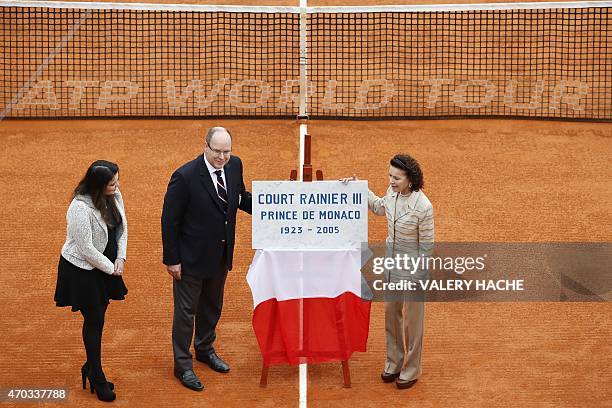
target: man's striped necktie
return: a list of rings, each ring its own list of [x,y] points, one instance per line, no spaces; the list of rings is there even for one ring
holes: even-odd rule
[[[222,171],[220,170],[216,170],[215,173],[217,177],[217,183],[216,181],[218,195],[222,202],[224,212],[227,212],[228,206],[228,201],[226,188],[222,176],[221,178]]]

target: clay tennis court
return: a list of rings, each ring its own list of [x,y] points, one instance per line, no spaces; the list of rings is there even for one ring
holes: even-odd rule
[[[217,349],[233,368],[228,375],[217,374],[197,362],[195,368],[207,387],[201,395],[186,389],[172,376],[171,327],[171,281],[161,264],[160,214],[167,181],[174,168],[200,153],[202,132],[214,123],[229,127],[235,136],[235,152],[244,160],[247,186],[252,180],[286,179],[297,162],[297,125],[290,121],[3,121],[0,136],[5,159],[2,163],[3,297],[0,373],[1,386],[68,387],[71,407],[99,403],[95,397],[80,389],[79,367],[85,357],[80,337],[81,316],[54,306],[53,298],[58,254],[65,237],[65,211],[73,188],[90,162],[101,156],[119,162],[130,230],[128,260],[124,277],[130,291],[126,300],[110,305],[104,336],[103,357],[107,376],[117,384],[117,406],[296,406],[298,390],[298,369],[287,365],[272,368],[268,389],[258,388],[261,359],[251,324],[252,301],[245,277],[252,256],[249,215],[240,214],[236,266],[228,278],[224,310],[218,331]],[[530,121],[464,120],[460,121],[373,122],[317,121],[311,124],[314,164],[330,179],[354,173],[369,181],[373,191],[384,192],[388,156],[406,150],[419,159],[425,171],[426,189],[436,210],[436,239],[440,241],[610,241],[611,177],[608,160],[612,153],[610,125]],[[378,380],[385,354],[382,304],[373,305],[367,354],[355,354],[351,361],[352,389],[343,389],[340,364],[309,366],[309,401],[312,406],[377,406],[401,402],[408,406],[495,406],[514,405],[565,406],[602,406],[612,398],[608,385],[612,307],[607,303],[427,303],[423,376],[416,387],[404,393]],[[386,236],[383,218],[370,218],[370,241],[380,241]]]
[[[164,193],[172,170],[202,153],[203,133],[212,125],[226,126],[234,134],[233,151],[244,161],[245,181],[287,179],[299,160],[298,122],[286,120],[103,120],[5,120],[0,122],[1,235],[4,266],[0,278],[2,298],[2,331],[0,335],[0,388],[65,388],[70,390],[69,406],[104,405],[80,386],[80,367],[84,359],[80,314],[54,307],[53,297],[59,253],[65,238],[65,215],[72,190],[92,161],[104,158],[118,163],[129,226],[128,258],[124,275],[129,292],[125,301],[110,303],[103,340],[103,364],[108,378],[116,384],[117,406],[246,406],[263,407],[296,406],[298,401],[298,368],[291,366],[272,367],[267,389],[259,388],[261,358],[251,324],[252,300],[245,278],[252,257],[250,216],[239,213],[234,269],[228,277],[216,348],[233,369],[228,375],[217,374],[197,361],[193,366],[207,389],[199,394],[182,387],[172,374],[172,283],[162,264],[160,218]],[[612,240],[612,174],[609,163],[612,156],[612,126],[608,123],[470,119],[402,121],[309,121],[309,132],[313,137],[313,168],[323,170],[326,180],[355,174],[380,195],[386,190],[389,157],[404,151],[419,159],[425,175],[425,191],[435,208],[436,241],[529,242],[608,242]],[[383,304],[373,304],[367,353],[356,353],[350,361],[352,389],[343,388],[339,362],[308,366],[308,404],[314,407],[379,406],[458,407],[489,406],[597,407],[611,404],[612,305],[608,303],[529,303],[430,303],[426,304],[423,375],[416,386],[404,392],[379,380],[385,356]],[[384,217],[369,217],[369,241],[380,242],[387,236]]]

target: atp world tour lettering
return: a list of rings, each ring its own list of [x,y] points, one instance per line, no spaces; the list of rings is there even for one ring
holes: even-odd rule
[[[449,102],[460,108],[469,109],[485,108],[498,97],[506,108],[521,111],[535,110],[547,107],[554,111],[561,109],[584,111],[582,100],[590,93],[588,84],[575,80],[562,80],[555,83],[548,83],[542,80],[527,83],[511,80],[502,85],[493,80],[475,79],[460,81],[448,78],[430,78],[420,82],[419,87],[423,87],[422,106],[427,109],[433,109]],[[173,80],[165,80],[161,85],[164,92],[166,107],[172,112],[178,112],[189,105],[200,110],[206,110],[221,98],[226,98],[231,107],[248,110],[275,105],[279,110],[299,105],[299,80],[285,80],[276,85],[280,87],[280,95],[274,98],[273,85],[260,80],[246,79],[232,83],[227,79],[221,79],[211,84],[202,79],[193,79],[183,85]],[[70,80],[59,82],[41,80],[23,90],[13,109],[37,108],[78,110],[94,97],[94,108],[101,111],[112,108],[116,109],[128,106],[130,101],[137,97],[141,88],[138,82],[125,80]],[[357,112],[380,110],[389,105],[398,94],[395,82],[388,79],[366,79],[359,83],[354,91],[333,80],[329,80],[323,84],[307,83],[310,99],[317,98],[319,109],[331,112],[349,110]],[[352,103],[344,103],[347,94],[354,94]],[[68,97],[58,98],[60,92]]]

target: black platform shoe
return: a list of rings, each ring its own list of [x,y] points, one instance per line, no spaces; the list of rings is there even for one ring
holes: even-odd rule
[[[116,399],[116,395],[111,387],[111,383],[105,380],[101,381],[94,381],[89,371],[89,367],[85,363],[84,368],[86,369],[85,373],[88,380],[89,380],[90,391],[93,395],[94,391],[99,400],[105,402],[111,402]],[[84,388],[85,387],[85,383],[83,379]],[[82,374],[84,372],[82,366]]]
[[[81,369],[82,379],[82,387],[85,391],[86,389],[86,381],[88,369],[89,369],[88,364],[89,363],[85,362]],[[113,383],[109,381],[108,383],[111,390],[114,390],[114,385]]]

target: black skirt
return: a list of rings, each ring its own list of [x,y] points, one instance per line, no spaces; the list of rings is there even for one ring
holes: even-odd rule
[[[74,312],[88,308],[97,308],[108,304],[110,300],[124,300],[128,291],[121,276],[116,276],[105,273],[96,268],[92,270],[83,269],[76,266],[60,256],[55,294],[54,299],[58,307],[71,306]],[[117,256],[117,249],[116,228],[108,228],[108,242],[103,254],[113,263]]]

